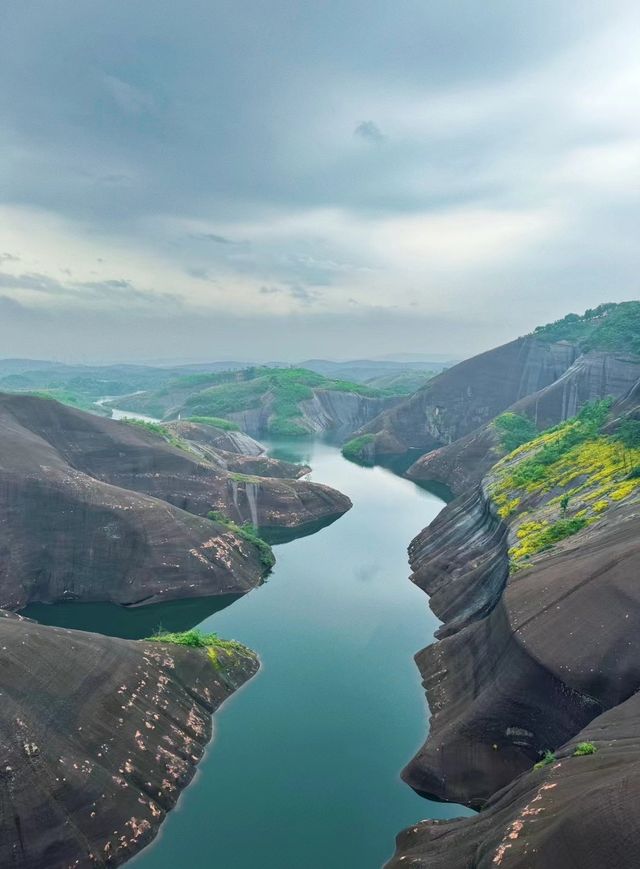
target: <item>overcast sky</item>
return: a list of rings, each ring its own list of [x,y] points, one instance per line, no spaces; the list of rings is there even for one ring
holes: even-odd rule
[[[640,8],[635,2],[576,0],[322,0],[3,0],[0,16],[0,354],[75,360],[351,357],[413,351],[463,357],[526,332],[536,325],[605,301],[637,298],[640,278]]]

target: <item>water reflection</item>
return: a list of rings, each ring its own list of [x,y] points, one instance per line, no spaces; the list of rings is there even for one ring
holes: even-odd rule
[[[151,636],[160,630],[174,632],[187,630],[229,606],[243,595],[229,595],[168,602],[138,607],[127,607],[109,603],[91,603],[65,602],[52,605],[38,603],[29,605],[20,614],[43,624],[103,634],[128,639],[140,639]]]

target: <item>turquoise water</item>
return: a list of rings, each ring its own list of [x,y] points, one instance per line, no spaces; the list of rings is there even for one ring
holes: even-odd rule
[[[241,641],[258,652],[262,666],[259,674],[231,698],[214,718],[214,737],[195,779],[167,819],[156,841],[129,864],[138,869],[201,869],[375,869],[391,856],[397,831],[424,817],[449,817],[468,813],[459,807],[427,801],[413,793],[399,778],[399,772],[423,741],[427,727],[427,711],[413,654],[429,642],[437,625],[424,594],[408,581],[407,544],[441,510],[443,501],[383,468],[366,468],[344,461],[337,448],[316,441],[271,444],[271,455],[312,465],[314,480],[334,486],[351,497],[354,509],[336,522],[311,536],[275,547],[278,564],[265,585],[214,613],[215,602],[180,604],[173,617],[170,608],[151,614],[114,608],[47,607],[43,620],[83,618],[85,629],[136,636],[135,619],[151,624],[155,618],[167,627],[170,619],[186,628],[189,619],[203,618],[202,627]]]

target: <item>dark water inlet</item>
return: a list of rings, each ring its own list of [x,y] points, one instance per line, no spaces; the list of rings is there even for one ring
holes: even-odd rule
[[[332,485],[351,497],[354,509],[318,533],[276,547],[277,566],[265,585],[215,613],[213,601],[190,602],[124,611],[114,607],[67,605],[39,608],[40,620],[56,623],[78,617],[86,630],[143,637],[151,625],[190,627],[200,620],[202,628],[242,642],[259,652],[262,671],[228,702],[214,718],[214,738],[195,779],[165,823],[157,840],[129,864],[138,869],[175,869],[179,867],[247,869],[376,869],[392,854],[396,832],[421,818],[468,814],[460,807],[424,800],[402,783],[398,773],[425,739],[427,711],[413,654],[429,642],[439,622],[430,613],[426,596],[408,581],[407,544],[443,507],[441,499],[382,468],[364,468],[345,461],[336,447],[309,441],[271,443],[271,456],[311,464],[314,480]]]

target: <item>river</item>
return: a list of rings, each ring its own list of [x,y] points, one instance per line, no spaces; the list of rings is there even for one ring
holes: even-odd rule
[[[312,479],[334,486],[352,498],[352,511],[314,535],[276,546],[277,567],[264,585],[202,620],[200,627],[240,641],[257,651],[262,664],[259,674],[231,698],[214,717],[214,738],[193,781],[165,822],[156,841],[129,864],[138,869],[217,869],[377,869],[392,854],[396,832],[424,817],[450,817],[469,813],[460,807],[424,800],[399,780],[399,772],[425,738],[427,711],[413,654],[429,642],[438,623],[428,608],[427,596],[408,581],[407,546],[411,538],[435,517],[444,504],[436,496],[382,468],[364,468],[344,460],[337,448],[316,440],[271,443],[270,455],[312,465]],[[118,607],[70,605],[30,608],[27,613],[48,622],[72,626],[80,616],[85,629],[130,636],[145,636],[152,622],[168,627],[191,625],[215,607],[213,602],[190,602],[149,612],[149,608],[123,612]]]

